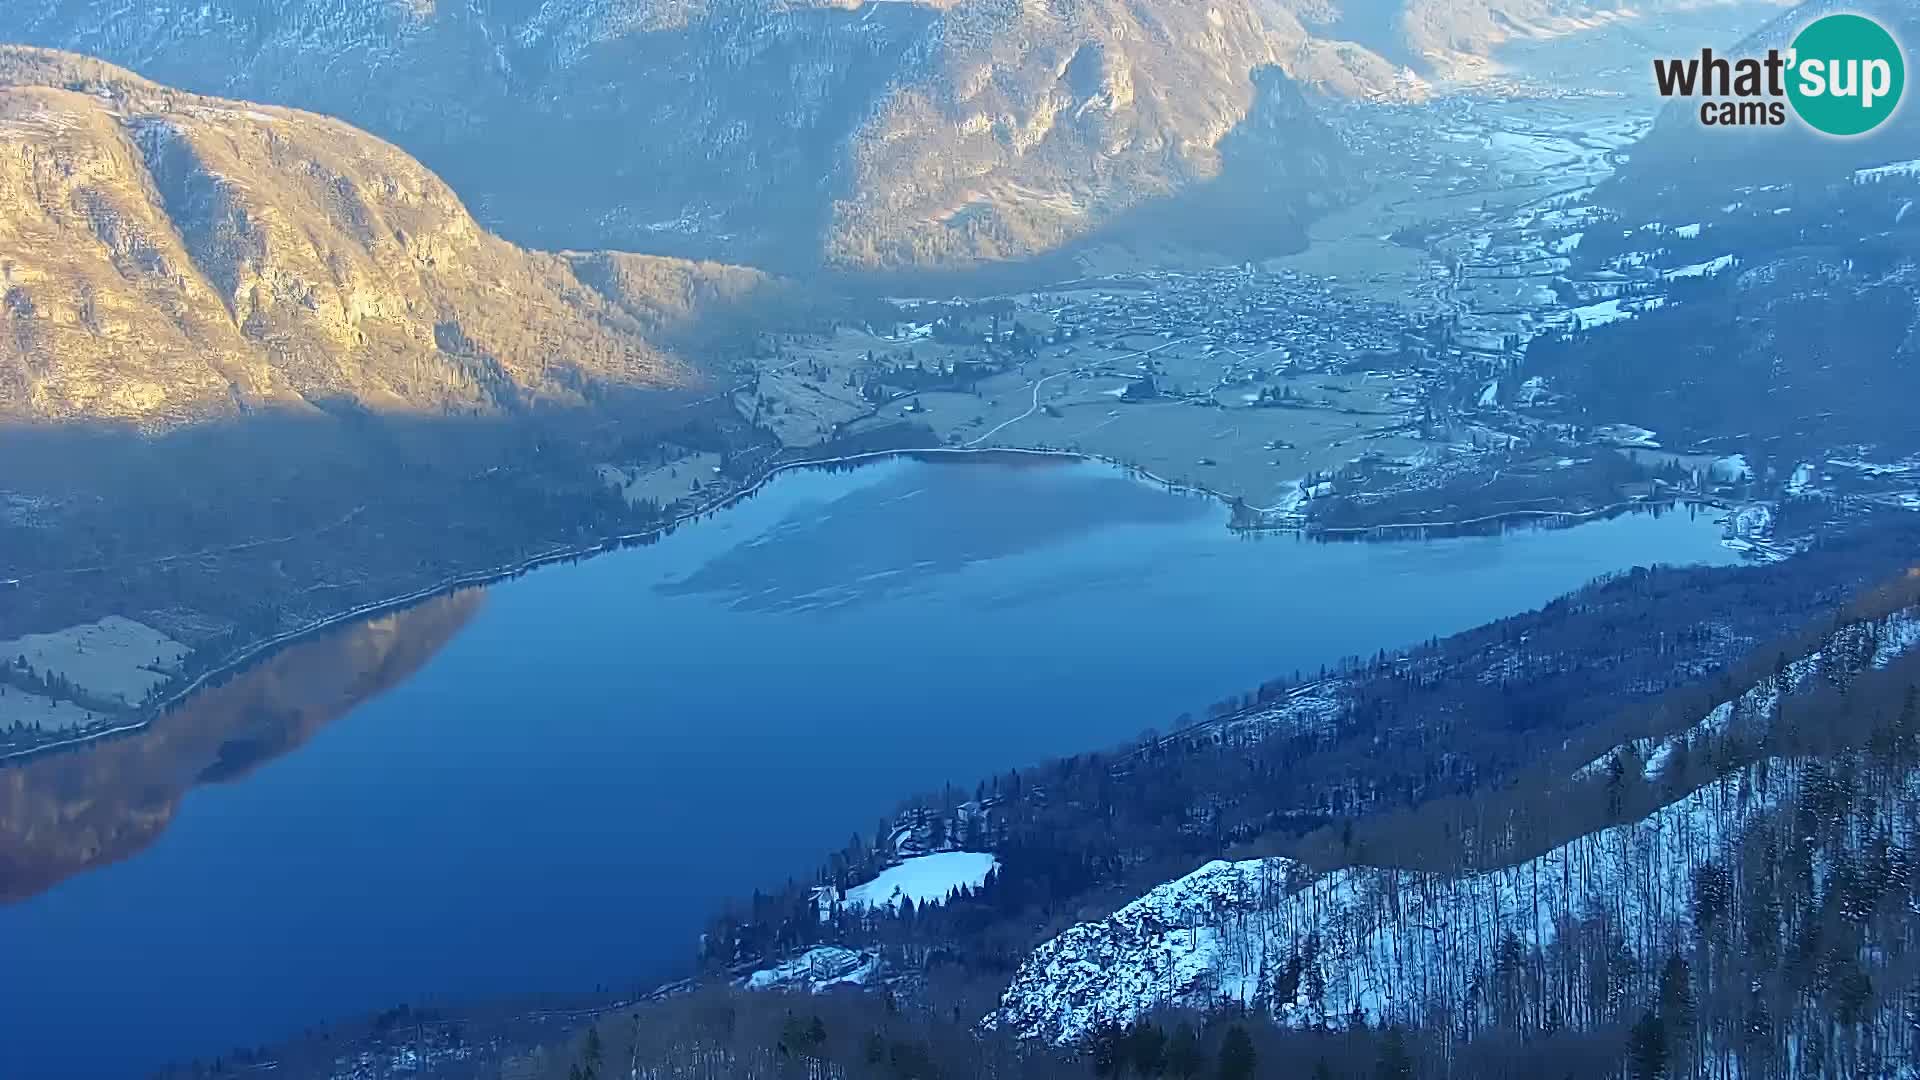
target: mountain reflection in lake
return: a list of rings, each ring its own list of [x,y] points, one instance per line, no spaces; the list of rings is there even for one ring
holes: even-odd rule
[[[259,763],[298,748],[320,727],[413,674],[467,623],[483,602],[484,590],[470,588],[293,644],[220,685],[201,692],[142,731],[0,769],[0,901],[22,899],[85,869],[131,856],[154,841],[171,822],[184,794],[196,784],[241,780]]]

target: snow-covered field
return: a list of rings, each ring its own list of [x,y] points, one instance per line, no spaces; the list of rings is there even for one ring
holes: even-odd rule
[[[1613,299],[1590,305],[1573,308],[1563,316],[1579,329],[1589,329],[1630,318],[1640,312],[1664,306],[1664,297],[1650,296],[1634,299]]]
[[[844,902],[847,907],[897,908],[903,897],[911,900],[916,907],[932,902],[937,904],[945,901],[950,893],[961,887],[979,888],[997,864],[996,857],[987,853],[954,851],[930,854],[906,860],[883,871],[872,881],[848,889]]]
[[[17,723],[26,726],[37,726],[48,731],[57,731],[80,727],[100,720],[100,715],[72,702],[29,693],[19,688],[0,685],[0,727]]]
[[[986,852],[948,851],[915,856],[888,867],[872,880],[849,889],[836,900],[841,909],[897,910],[904,899],[917,907],[944,903],[957,888],[978,889],[998,864],[996,857]],[[873,953],[834,945],[820,945],[774,966],[753,972],[743,983],[749,989],[804,989],[816,993],[836,986],[865,984],[882,970],[881,958]],[[823,923],[832,917],[837,905],[833,886],[816,888],[814,900]]]
[[[57,675],[69,681],[83,693],[101,703],[114,703],[130,707],[140,704],[152,688],[166,680],[190,649],[149,626],[114,614],[99,620],[50,633],[29,635],[0,642],[0,660],[23,660],[35,675]],[[45,708],[37,705],[28,695],[0,697],[0,726],[16,722],[46,721]]]

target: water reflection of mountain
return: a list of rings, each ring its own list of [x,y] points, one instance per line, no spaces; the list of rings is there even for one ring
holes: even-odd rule
[[[293,645],[217,687],[204,690],[139,733],[0,769],[0,902],[24,899],[80,872],[133,855],[157,838],[171,821],[183,795],[195,785],[238,779],[263,762],[299,747],[323,725],[406,679],[457,634],[482,604],[485,590],[471,589],[442,596]]]

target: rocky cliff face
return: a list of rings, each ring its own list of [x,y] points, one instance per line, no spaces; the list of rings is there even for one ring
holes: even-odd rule
[[[1048,249],[1128,208],[1216,172],[1218,141],[1244,118],[1254,98],[1252,72],[1298,46],[1251,0],[1198,5],[1122,0],[969,0],[955,4],[601,0],[463,5],[426,3],[266,4],[227,0],[124,17],[91,0],[33,0],[0,16],[0,35],[99,54],[157,79],[205,92],[297,105],[356,121],[417,153],[470,197],[483,219],[520,240],[551,247],[622,247],[868,267],[1006,258]],[[1325,132],[1305,127],[1274,152],[1301,166],[1303,187],[1327,179]]]
[[[1222,142],[1245,123],[1259,100],[1255,72],[1346,95],[1406,91],[1412,71],[1515,34],[1567,28],[1588,0],[1491,0],[1442,8],[1416,0],[932,0],[862,4],[832,0],[505,0],[482,5],[415,0],[220,0],[124,13],[104,0],[19,0],[0,13],[0,37],[90,52],[192,90],[288,104],[346,117],[416,152],[467,196],[482,220],[520,241],[551,247],[615,247],[861,267],[948,265],[1032,255],[1078,239],[1158,198],[1219,177]],[[1297,218],[1343,183],[1338,144],[1300,109],[1301,117],[1258,146],[1275,219]]]
[[[453,184],[487,227],[540,248],[616,248],[811,267],[924,267],[1033,256],[1090,235],[1159,199],[1221,178],[1221,142],[1245,123],[1276,79],[1337,96],[1419,95],[1422,75],[1445,75],[1510,38],[1573,32],[1622,7],[1612,0],[888,0],[491,0],[482,5],[419,0],[220,0],[126,11],[105,0],[16,0],[0,14],[0,38],[95,54],[173,86],[334,114],[401,145]],[[1269,224],[1300,220],[1348,182],[1337,141],[1300,109],[1294,122],[1257,145]]]
[[[306,108],[345,118],[403,146],[453,183],[487,225],[520,242],[548,248],[601,247],[852,268],[961,265],[1045,253],[1093,233],[1162,198],[1221,178],[1221,142],[1247,122],[1257,103],[1256,72],[1340,96],[1406,95],[1511,37],[1571,32],[1623,7],[1611,0],[807,0],[333,0],[220,0],[126,10],[105,0],[16,0],[0,13],[0,37],[94,54],[185,89]],[[1347,181],[1337,141],[1303,111],[1258,147],[1270,223],[1309,214]]]
[[[315,115],[176,92],[82,57],[12,47],[0,49],[0,419],[116,421],[151,430],[267,409],[472,414],[612,400],[626,394],[696,388],[703,376],[670,346],[708,298],[740,296],[762,282],[750,272],[623,256],[621,276],[600,271],[601,261],[527,252],[482,230],[449,187],[408,155],[343,123]]]
[[[1302,104],[1300,92],[1278,66],[1284,45],[1252,3],[1200,5],[1084,0],[1050,4],[970,4],[947,11],[910,77],[897,79],[851,144],[844,195],[836,204],[825,244],[831,261],[856,265],[895,265],[1016,256],[1057,248],[1159,200],[1223,176],[1226,144],[1237,137],[1249,147],[1240,160],[1247,174],[1267,177],[1273,198],[1263,209],[1276,220],[1295,218],[1330,199],[1347,178],[1340,146]],[[1264,113],[1287,121],[1254,123]]]

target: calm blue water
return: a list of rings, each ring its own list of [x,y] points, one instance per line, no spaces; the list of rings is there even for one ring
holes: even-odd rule
[[[1603,572],[1651,562],[1728,562],[1714,523],[1681,512],[1497,537],[1366,545],[1234,537],[1218,504],[1134,483],[1107,467],[891,463],[845,473],[788,474],[748,503],[657,544],[535,574],[451,602],[458,611],[392,619],[325,641],[169,720],[148,741],[114,744],[100,756],[0,773],[0,815],[53,806],[44,828],[0,832],[0,866],[38,864],[40,845],[77,861],[59,884],[0,911],[0,1076],[123,1075],[407,1000],[650,983],[681,969],[701,922],[721,901],[814,869],[820,856],[916,791],[1126,739],[1276,675],[1449,632],[1534,606]]]

